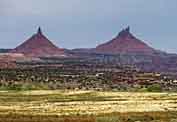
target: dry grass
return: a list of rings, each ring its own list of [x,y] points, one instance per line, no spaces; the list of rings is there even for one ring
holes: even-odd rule
[[[84,91],[26,91],[22,92],[6,91],[2,92],[1,90],[0,95],[0,122],[3,120],[3,122],[23,122],[27,119],[27,122],[74,122],[120,122],[133,122],[137,121],[142,122],[177,122],[177,93],[139,93],[117,92],[106,92]]]

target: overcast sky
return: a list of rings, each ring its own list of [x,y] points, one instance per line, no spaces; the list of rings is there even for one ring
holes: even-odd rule
[[[55,43],[58,47],[67,48],[82,48],[80,47],[88,48],[93,47],[109,40],[116,36],[122,29],[130,25],[132,33],[153,47],[161,50],[170,52],[177,53],[177,8],[177,0],[0,0],[0,48],[13,48],[15,47],[27,39],[36,32],[38,26],[40,26],[49,39]]]

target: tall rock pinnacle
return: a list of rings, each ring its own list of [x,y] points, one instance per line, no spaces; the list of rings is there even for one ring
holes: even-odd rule
[[[42,35],[42,31],[40,26],[38,29],[37,35],[38,34]]]
[[[128,38],[133,38],[135,37],[131,34],[130,30],[130,26],[128,26],[128,27],[124,29],[118,34],[117,38],[123,38],[130,37]]]
[[[99,53],[107,53],[111,54],[128,53],[133,53],[148,54],[152,54],[156,51],[155,50],[139,39],[138,39],[130,32],[130,28],[128,25],[128,27],[124,29],[113,39],[112,40],[100,45],[96,47],[96,52]]]
[[[64,56],[64,50],[60,48],[59,48],[52,43],[42,32],[40,27],[39,26],[37,33],[35,34],[30,38],[19,46],[12,50],[11,52],[14,53],[21,53],[28,56],[37,57],[55,56]]]

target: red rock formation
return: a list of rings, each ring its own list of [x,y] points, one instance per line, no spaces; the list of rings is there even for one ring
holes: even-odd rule
[[[24,55],[20,54],[15,54],[5,53],[1,53],[0,56],[0,69],[9,68],[16,68],[16,64],[15,61],[20,60],[25,58]]]
[[[151,54],[155,52],[155,50],[146,44],[142,41],[138,39],[130,33],[130,29],[129,27],[125,29],[124,29],[119,33],[117,37],[106,43],[100,45],[96,47],[96,52],[99,53],[118,54],[116,53],[138,53],[147,54]]]
[[[64,55],[64,50],[59,48],[52,43],[46,36],[44,36],[40,28],[40,26],[36,35],[35,33],[30,39],[29,39],[22,44],[11,51],[9,52],[12,53],[21,53],[27,56],[35,57],[39,57],[54,56],[64,56],[65,54]]]

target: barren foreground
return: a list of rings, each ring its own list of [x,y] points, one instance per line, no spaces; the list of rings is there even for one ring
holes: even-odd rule
[[[107,92],[85,91],[25,91],[21,92],[7,91],[2,91],[0,94],[0,122],[46,122],[177,122],[177,93],[137,93],[115,92]]]

